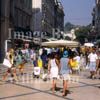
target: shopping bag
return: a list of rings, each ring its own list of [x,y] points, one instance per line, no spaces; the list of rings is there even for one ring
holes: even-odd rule
[[[47,73],[43,73],[42,79],[45,80],[47,80],[47,76],[48,74]]]
[[[40,67],[34,67],[34,75],[40,75]]]
[[[4,65],[9,68],[13,67],[12,66],[12,65],[8,59],[4,59],[3,64]]]

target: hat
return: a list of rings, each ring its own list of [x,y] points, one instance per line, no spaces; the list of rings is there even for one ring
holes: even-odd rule
[[[64,58],[68,57],[68,51],[64,51],[63,56]]]

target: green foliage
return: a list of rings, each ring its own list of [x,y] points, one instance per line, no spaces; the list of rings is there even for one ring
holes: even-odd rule
[[[71,40],[71,38],[67,36],[66,35],[65,40]]]
[[[67,22],[65,25],[65,31],[70,31],[72,29],[80,28],[75,31],[76,39],[77,40],[82,44],[85,42],[85,39],[88,39],[90,42],[93,38],[92,34],[91,36],[91,31],[92,27],[91,24],[90,24],[86,26],[80,26],[82,27],[75,25],[71,24],[73,23]],[[69,40],[68,36],[66,39]]]
[[[75,35],[76,33],[77,40],[83,44],[85,42],[85,38],[87,38],[90,42],[92,37],[91,33],[91,29],[92,29],[91,25],[86,25],[88,26],[83,26],[77,30],[76,29]]]
[[[69,22],[68,21],[65,25],[64,29],[66,30],[64,31],[70,31],[70,30],[75,28],[75,25],[74,25]]]

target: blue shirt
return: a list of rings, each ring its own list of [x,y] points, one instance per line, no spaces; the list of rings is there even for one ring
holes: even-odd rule
[[[60,63],[61,61],[61,74],[69,74],[70,71],[69,66],[69,59],[67,58],[61,58]]]

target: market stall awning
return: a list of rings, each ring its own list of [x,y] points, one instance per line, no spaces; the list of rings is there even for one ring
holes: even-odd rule
[[[53,47],[63,46],[70,47],[77,47],[81,44],[79,42],[73,41],[62,40],[58,40],[56,41],[44,42],[40,45],[42,46]]]
[[[91,47],[95,46],[94,45],[93,43],[85,43],[84,46]]]

